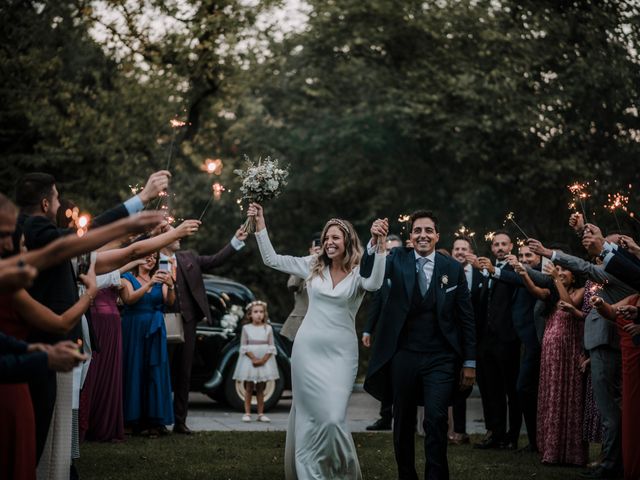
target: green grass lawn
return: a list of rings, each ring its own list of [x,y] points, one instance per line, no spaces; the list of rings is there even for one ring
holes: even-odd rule
[[[283,459],[285,436],[284,432],[202,432],[191,436],[173,435],[156,439],[128,438],[126,442],[118,444],[85,443],[81,445],[81,457],[77,463],[81,479],[165,479],[181,480],[198,479],[221,480],[278,480],[284,478]],[[452,480],[480,479],[497,480],[547,479],[556,480],[575,478],[582,469],[566,467],[550,467],[541,465],[535,454],[519,454],[509,451],[476,451],[469,445],[449,448],[449,461]],[[354,437],[357,447],[364,480],[383,480],[396,478],[391,433],[355,433]],[[422,478],[423,467],[422,438],[417,438],[418,471]]]

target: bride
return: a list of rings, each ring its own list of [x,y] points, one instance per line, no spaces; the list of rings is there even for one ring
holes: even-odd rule
[[[361,277],[359,271],[362,247],[353,226],[345,220],[332,219],[327,222],[322,232],[322,252],[318,255],[299,257],[277,255],[271,243],[267,232],[262,206],[252,202],[247,215],[255,217],[257,242],[265,265],[283,272],[306,279],[309,298],[309,308],[295,339],[291,360],[293,400],[287,431],[285,451],[285,476],[287,480],[328,479],[362,479],[353,439],[346,426],[346,412],[358,365],[358,343],[355,327],[355,317],[366,291],[375,291],[382,286],[385,268],[384,240],[388,227],[386,220],[376,220],[370,231],[380,247],[375,257],[373,270],[369,278]]]

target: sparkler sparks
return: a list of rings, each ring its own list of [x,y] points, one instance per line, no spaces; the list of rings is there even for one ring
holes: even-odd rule
[[[218,200],[222,197],[222,193],[227,189],[221,184],[217,182],[212,185],[212,195],[210,196],[208,201],[198,220],[201,221],[210,205],[213,199]]]
[[[463,225],[461,225],[461,226],[454,234],[457,238],[463,237],[470,238],[473,244],[476,253],[477,251],[478,253],[478,249],[475,238],[475,232],[472,231]]]
[[[204,163],[200,168],[203,171],[210,174],[221,175],[223,168],[223,163],[221,159],[215,159],[207,158]]]
[[[494,231],[489,231],[491,232],[487,232],[484,236],[485,241],[492,242],[496,234]]]
[[[509,212],[506,217],[504,223],[505,225],[507,221],[509,221],[522,233],[525,238],[529,238],[528,236],[515,220],[515,216],[514,212]]]
[[[587,222],[586,207],[586,199],[590,196],[587,190],[589,182],[582,183],[578,182],[575,182],[570,185],[568,185],[568,189],[573,196],[573,205],[574,209],[577,201],[579,203],[582,211],[585,222]]]

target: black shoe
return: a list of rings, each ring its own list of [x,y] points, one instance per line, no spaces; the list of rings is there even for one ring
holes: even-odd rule
[[[531,445],[532,444],[527,444],[527,445],[523,447],[516,450],[516,454],[520,454],[537,453],[538,452],[537,448]]]
[[[386,431],[391,430],[391,422],[392,421],[381,418],[375,422],[371,425],[367,426],[366,429],[368,431]]]
[[[499,449],[503,448],[504,444],[503,442],[498,440],[491,436],[484,439],[480,442],[473,445],[473,449]]]
[[[580,474],[580,477],[584,478],[593,479],[611,479],[622,478],[622,475],[617,472],[616,471],[599,466],[597,468]]]
[[[75,464],[72,463],[70,466],[70,480],[79,480],[79,477]]]
[[[193,433],[186,425],[182,424],[175,424],[173,428],[173,432],[177,434],[191,435]]]
[[[502,449],[506,450],[517,451],[518,449],[517,442],[501,442],[500,447]]]

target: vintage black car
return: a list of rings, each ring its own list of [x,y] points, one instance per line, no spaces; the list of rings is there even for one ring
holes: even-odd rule
[[[228,403],[235,409],[240,410],[244,408],[243,384],[232,379],[238,356],[244,308],[247,304],[255,299],[254,294],[246,286],[226,278],[212,275],[203,275],[213,324],[208,324],[205,320],[198,324],[190,390],[204,393],[214,400]],[[291,370],[290,366],[291,342],[279,334],[282,324],[271,321],[274,332],[274,340],[277,350],[276,358],[280,379],[268,382],[265,391],[265,410],[272,408],[281,398],[283,391],[291,389]]]

